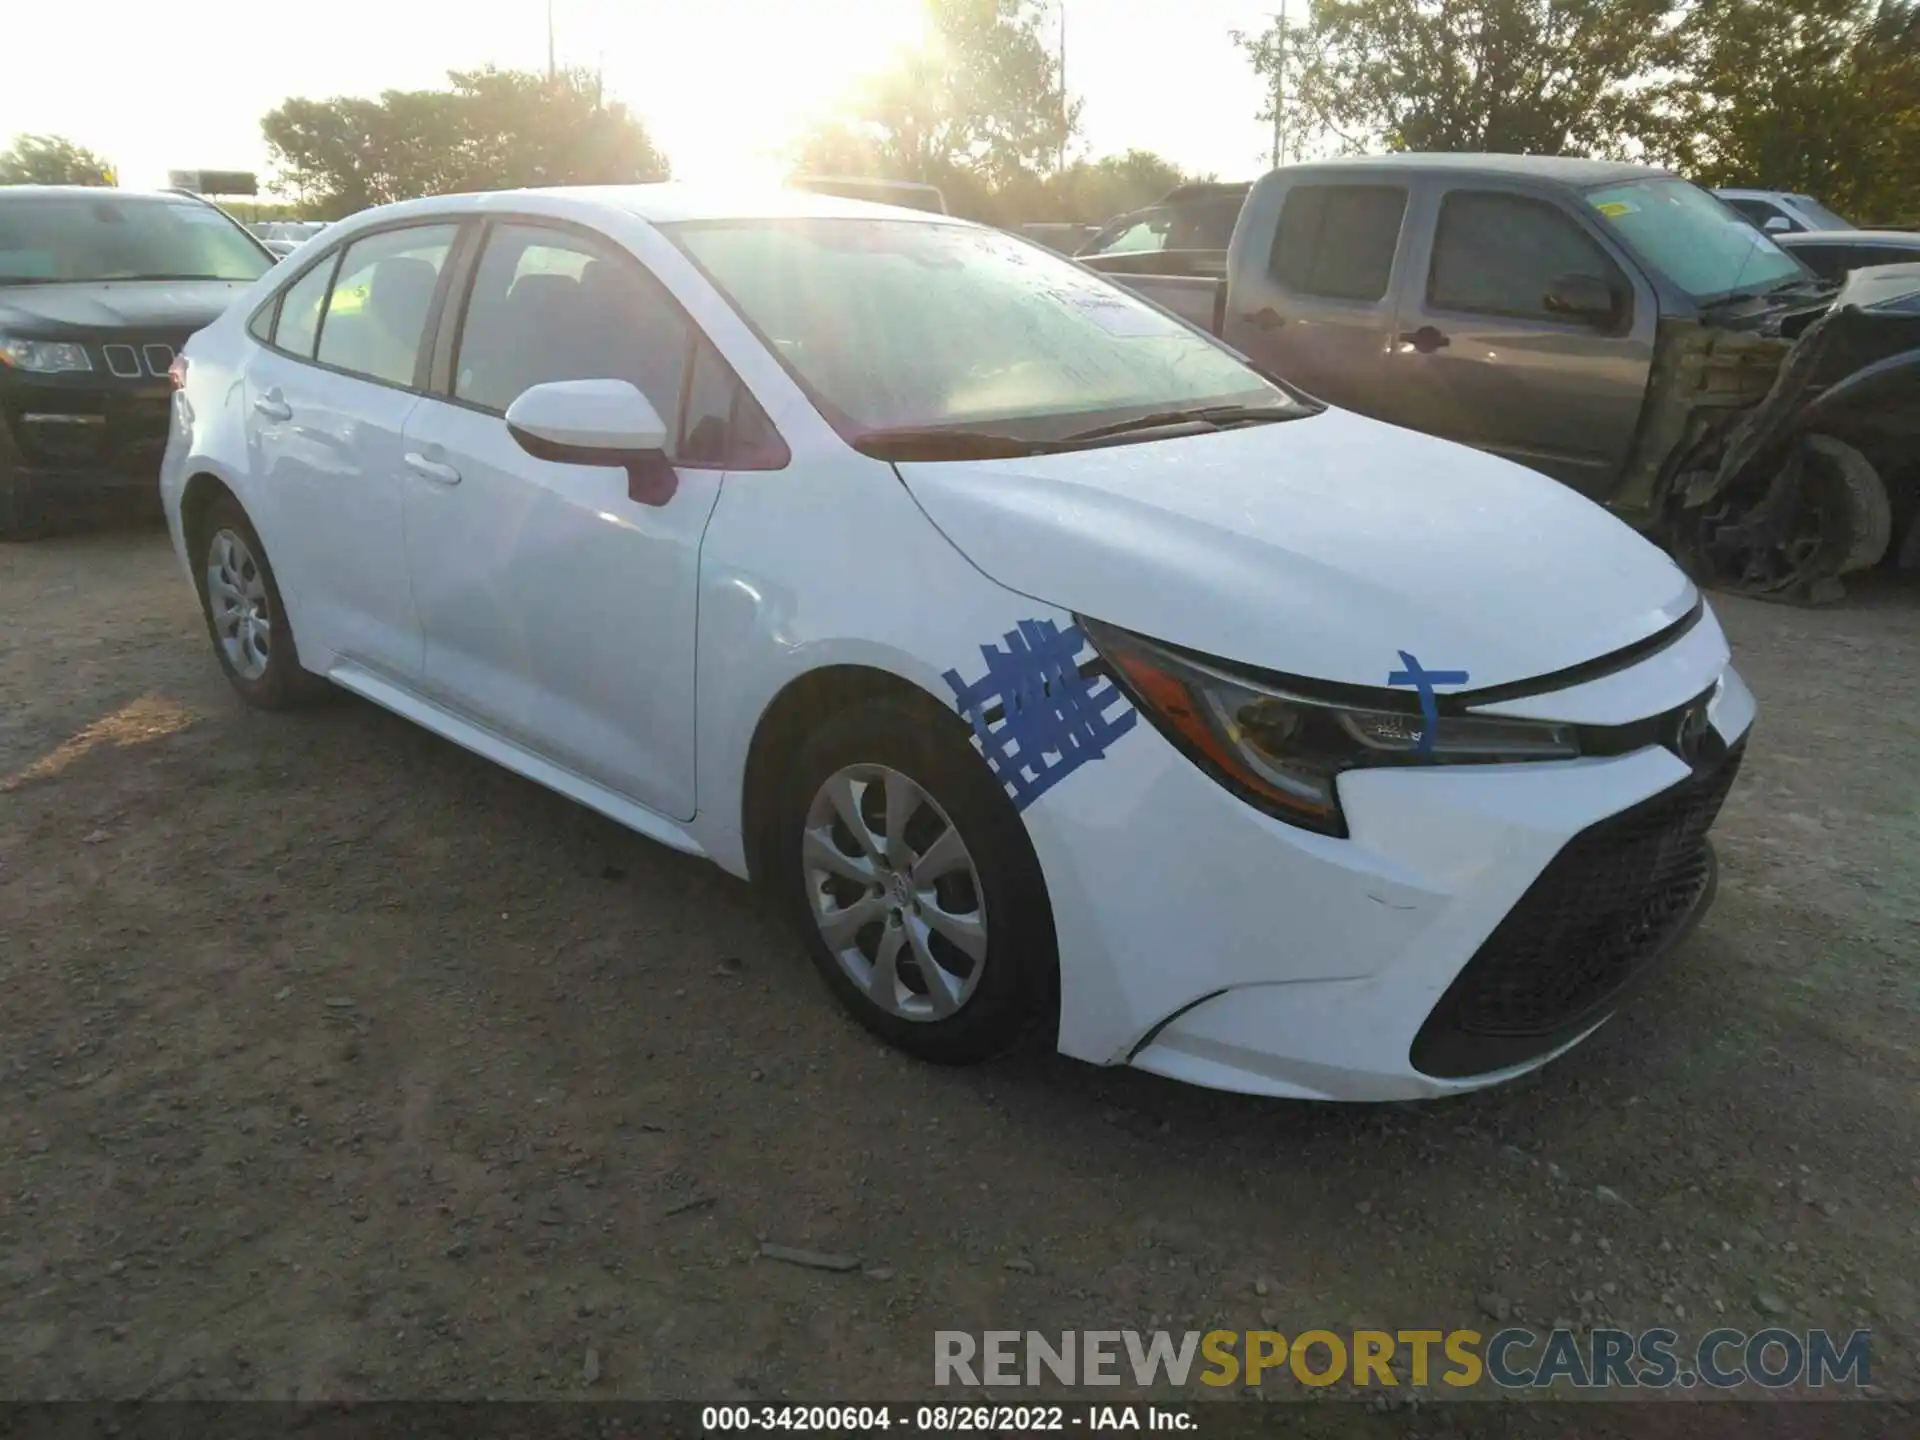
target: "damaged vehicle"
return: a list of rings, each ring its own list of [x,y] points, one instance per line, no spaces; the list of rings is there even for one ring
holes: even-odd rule
[[[1672,173],[1643,166],[1560,157],[1402,154],[1284,167],[1256,182],[1233,232],[1224,279],[1184,274],[1110,276],[1224,340],[1263,367],[1340,407],[1494,452],[1556,477],[1660,540],[1705,583],[1771,598],[1820,601],[1840,593],[1839,576],[1892,558],[1916,564],[1912,414],[1916,407],[1915,319],[1900,299],[1920,285],[1865,270],[1841,285],[1822,279],[1721,201]]]

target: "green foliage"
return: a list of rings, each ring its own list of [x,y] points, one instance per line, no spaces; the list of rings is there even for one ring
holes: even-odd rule
[[[1665,87],[1668,128],[1656,147],[1703,184],[1752,186],[1812,194],[1857,223],[1892,223],[1920,213],[1920,5],[1911,0],[1696,0],[1678,31],[1684,47],[1684,78]]]
[[[1813,194],[1858,222],[1895,223],[1920,217],[1920,0],[1313,0],[1304,27],[1233,36],[1251,65],[1283,99],[1279,110],[1295,151],[1425,150],[1638,156],[1671,164],[1704,185],[1739,184]]]
[[[533,186],[642,182],[667,178],[670,167],[641,122],[619,103],[603,101],[596,78],[582,70],[553,76],[491,69],[449,73],[449,91],[387,91],[377,100],[343,97],[326,100],[292,98],[263,118],[262,129],[281,176],[276,188],[297,197],[306,211],[333,219],[369,206],[417,196]]]
[[[902,51],[888,67],[864,82],[846,108],[806,136],[796,157],[800,171],[916,180],[941,186],[955,212],[991,219],[1002,205],[999,197],[1036,194],[1040,177],[1055,167],[1078,122],[1078,105],[1063,108],[1057,60],[1042,27],[1047,14],[1037,0],[926,0],[927,39],[923,46]]]
[[[116,183],[112,166],[97,154],[60,136],[24,133],[6,150],[0,153],[0,184],[31,184],[108,186]]]
[[[1617,155],[1650,129],[1656,100],[1643,78],[1671,64],[1676,54],[1672,0],[1313,0],[1306,25],[1287,33],[1284,58],[1278,32],[1234,36],[1250,63],[1270,84],[1284,67],[1283,121],[1293,135],[1333,138],[1340,149]]]

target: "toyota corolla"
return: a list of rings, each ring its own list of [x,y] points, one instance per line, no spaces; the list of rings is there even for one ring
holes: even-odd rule
[[[161,492],[220,664],[246,702],[275,709],[341,686],[678,850],[777,889],[839,1002],[886,1041],[933,1061],[973,1061],[1036,1032],[1073,1057],[1268,1095],[1359,1100],[1440,1095],[1521,1074],[1589,1035],[1710,904],[1717,872],[1707,833],[1735,776],[1755,709],[1710,607],[1670,559],[1599,507],[1519,465],[1325,407],[1164,312],[1029,242],[952,218],[812,195],[724,196],[672,185],[457,196],[382,207],[330,228],[185,347]]]

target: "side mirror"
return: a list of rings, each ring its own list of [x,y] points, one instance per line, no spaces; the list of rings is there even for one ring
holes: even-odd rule
[[[677,490],[677,475],[666,453],[667,427],[651,403],[631,382],[602,379],[544,383],[530,388],[513,401],[504,416],[510,435],[531,457],[560,463],[626,468],[629,478],[629,497],[639,503],[664,506]]]
[[[1792,222],[1784,216],[1775,215],[1764,221],[1763,232],[1769,235],[1781,234],[1791,232],[1794,228]]]
[[[1584,274],[1568,274],[1557,277],[1550,283],[1543,299],[1544,308],[1551,313],[1598,326],[1609,326],[1616,320],[1621,308],[1619,298],[1609,284],[1601,277]]]

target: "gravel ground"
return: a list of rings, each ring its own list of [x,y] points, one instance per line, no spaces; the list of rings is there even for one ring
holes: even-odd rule
[[[1920,717],[1920,593],[1888,582],[1822,613],[1718,602],[1763,717],[1717,833],[1725,869],[1717,909],[1623,1017],[1575,1055],[1505,1090],[1427,1106],[1318,1107],[1223,1096],[1038,1055],[952,1072],[894,1057],[839,1015],[795,944],[748,890],[355,700],[284,718],[246,713],[222,681],[164,537],[148,530],[0,549],[0,1396],[903,1398],[928,1393],[935,1328],[1494,1327],[1496,1321],[1871,1328],[1879,1387],[1920,1394]],[[834,1274],[756,1258],[761,1240],[861,1256],[862,1269]]]

